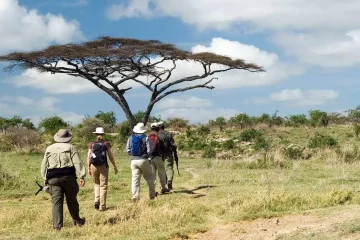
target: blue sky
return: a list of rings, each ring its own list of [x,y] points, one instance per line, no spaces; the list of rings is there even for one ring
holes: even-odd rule
[[[360,4],[355,0],[349,0],[345,3],[334,0],[328,0],[326,7],[319,1],[294,0],[290,3],[286,0],[258,0],[250,5],[244,0],[208,0],[206,6],[191,0],[110,0],[106,1],[84,0],[1,0],[0,5],[0,36],[0,55],[18,51],[27,51],[43,49],[50,45],[92,40],[101,35],[145,39],[154,39],[174,44],[181,48],[191,51],[208,51],[254,62],[265,67],[266,74],[252,74],[235,72],[219,75],[214,90],[196,90],[172,95],[166,98],[154,108],[153,114],[168,117],[183,117],[195,122],[205,122],[218,116],[230,116],[243,111],[253,115],[278,111],[280,115],[304,113],[311,109],[319,109],[331,112],[339,112],[356,107],[360,103],[358,97],[360,53],[360,18],[359,14]],[[31,117],[36,123],[40,118],[56,114],[75,124],[88,114],[93,115],[100,111],[114,111],[119,121],[126,119],[121,109],[109,96],[80,79],[63,76],[50,76],[27,70],[15,72],[11,74],[0,73],[0,116],[9,117],[16,115]],[[139,87],[127,93],[133,112],[144,109],[147,103],[147,92]],[[196,73],[196,66],[180,65],[179,75],[186,73]]]

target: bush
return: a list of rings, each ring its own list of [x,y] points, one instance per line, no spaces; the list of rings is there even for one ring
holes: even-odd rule
[[[82,140],[83,142],[87,142],[92,141],[95,139],[95,135],[93,133],[97,127],[103,127],[105,132],[109,133],[111,129],[111,125],[107,124],[102,120],[94,117],[95,118],[88,118],[83,120],[81,124],[80,124],[75,128],[74,132],[75,137]]]
[[[235,148],[235,142],[233,140],[229,139],[222,143],[222,147],[227,150],[231,150]]]
[[[186,120],[182,118],[170,118],[166,120],[166,122],[167,126],[176,130],[180,130],[182,128],[186,128],[188,126],[189,122],[189,120]]]
[[[310,118],[310,122],[311,126],[315,127],[320,125],[322,120],[326,115],[327,117],[327,113],[319,110],[310,110],[309,113]]]
[[[205,158],[214,158],[216,157],[216,153],[214,149],[211,147],[206,147],[203,152],[202,157]]]
[[[262,136],[262,133],[260,131],[253,129],[247,129],[249,130],[244,130],[240,135],[240,140],[243,141],[247,142],[251,141],[257,137]]]
[[[300,159],[302,157],[305,147],[299,145],[293,144],[288,144],[284,149],[284,155],[290,159]]]
[[[336,139],[330,136],[321,134],[320,133],[316,133],[315,136],[310,139],[309,144],[308,143],[309,148],[321,148],[330,147],[334,147],[338,146],[338,143]]]
[[[209,127],[203,125],[201,126],[197,129],[198,136],[199,135],[203,137],[205,137],[209,135],[210,133],[211,132]]]
[[[308,121],[305,115],[303,114],[299,114],[297,115],[293,115],[289,116],[288,120],[285,125],[289,127],[299,127],[303,125],[307,124]]]
[[[5,169],[0,165],[0,189],[4,190],[13,189],[18,189],[20,186],[20,178],[11,174]]]
[[[258,151],[267,151],[269,149],[270,145],[263,136],[257,136],[254,141],[254,143],[253,148]]]
[[[11,145],[12,146],[12,150],[15,149],[24,150],[27,152],[34,152],[34,151],[39,144],[41,144],[41,137],[39,133],[33,130],[28,129],[19,127],[12,127],[14,128],[9,128],[5,134],[7,139]]]
[[[61,117],[57,116],[55,116],[46,118],[40,120],[39,125],[39,129],[43,128],[45,132],[51,135],[54,135],[59,129],[68,127],[68,123],[65,122]]]
[[[360,125],[356,124],[354,127],[354,131],[357,138],[358,137],[360,133]]]

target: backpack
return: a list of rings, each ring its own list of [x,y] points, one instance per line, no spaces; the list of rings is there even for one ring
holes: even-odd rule
[[[159,145],[158,132],[150,132],[148,136],[150,148],[150,152],[155,154],[159,153]]]
[[[158,135],[159,143],[159,152],[162,153],[167,153],[172,152],[172,149],[169,137],[165,131],[160,131]]]
[[[139,136],[137,136],[134,134],[133,133],[132,138],[131,155],[134,156],[143,156],[141,155],[147,154],[147,149],[146,144],[143,143],[143,139],[147,136],[143,134]]]
[[[104,142],[94,142],[92,145],[92,149],[91,158],[90,162],[95,166],[99,166],[102,165],[107,164],[107,147],[106,147]]]

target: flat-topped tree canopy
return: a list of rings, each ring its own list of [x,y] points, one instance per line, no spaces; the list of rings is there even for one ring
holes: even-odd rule
[[[151,91],[151,95],[143,121],[146,125],[155,103],[170,94],[200,88],[214,89],[210,84],[215,78],[206,79],[218,73],[236,69],[252,72],[264,72],[263,68],[253,63],[247,63],[241,59],[232,59],[228,57],[207,52],[193,53],[178,48],[172,44],[163,43],[157,40],[144,40],[125,38],[116,38],[105,36],[92,41],[76,44],[54,45],[40,51],[26,52],[16,52],[0,57],[0,61],[9,62],[8,66],[3,69],[10,72],[16,69],[35,69],[40,72],[61,73],[83,78],[91,82],[111,96],[122,108],[131,125],[136,125],[135,120],[124,95],[132,87],[125,87],[123,83],[131,81],[141,85]],[[190,61],[199,64],[203,69],[202,73],[176,79],[171,79],[172,73],[176,68],[177,61]],[[187,82],[187,86],[176,88],[176,85]],[[164,67],[167,62],[171,62],[171,67]],[[145,75],[148,81],[143,81]],[[205,79],[208,81],[196,81]]]

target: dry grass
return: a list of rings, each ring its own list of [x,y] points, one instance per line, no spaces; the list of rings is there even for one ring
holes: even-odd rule
[[[348,145],[345,141],[339,149],[318,149],[310,160],[288,160],[280,149],[272,150],[266,154],[246,155],[242,158],[232,160],[210,159],[181,159],[181,176],[175,175],[174,193],[159,196],[155,201],[148,200],[146,188],[143,181],[141,201],[136,204],[131,203],[130,186],[131,176],[128,157],[118,154],[116,158],[121,172],[115,176],[111,170],[108,204],[109,210],[105,212],[99,212],[93,209],[93,186],[89,177],[85,187],[80,189],[79,200],[82,214],[87,220],[87,224],[81,228],[73,227],[67,210],[65,210],[65,228],[60,232],[54,232],[51,227],[51,207],[50,196],[44,192],[34,197],[36,189],[35,180],[40,180],[39,169],[42,155],[0,153],[3,169],[12,174],[21,176],[20,187],[3,191],[0,197],[1,212],[0,217],[0,239],[171,239],[185,239],[192,233],[207,230],[216,225],[235,221],[300,213],[305,210],[348,204],[360,204],[360,197],[358,186],[360,181],[359,164],[355,142],[351,141]],[[307,135],[301,132],[297,136],[291,135],[294,140]],[[357,231],[357,226],[350,226],[348,231]],[[284,129],[290,132],[294,129]],[[275,136],[280,132],[273,132]]]

